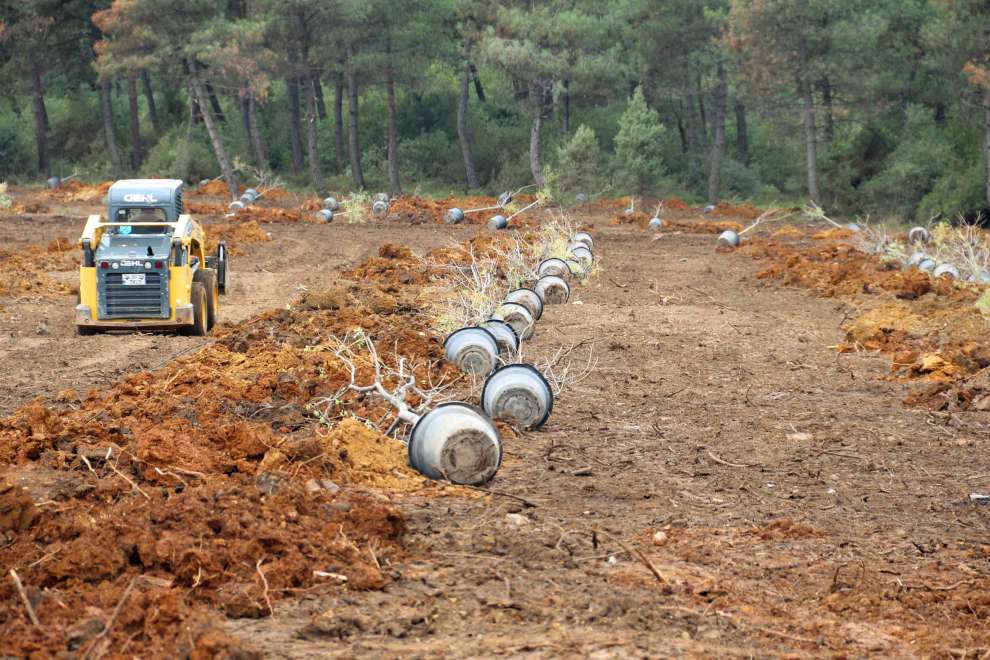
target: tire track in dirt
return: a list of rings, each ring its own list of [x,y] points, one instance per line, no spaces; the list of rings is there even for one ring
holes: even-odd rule
[[[738,255],[713,254],[711,237],[669,235],[654,243],[635,230],[609,227],[596,231],[596,250],[605,270],[591,285],[574,291],[578,303],[548,309],[529,350],[530,359],[549,354],[559,345],[594,338],[599,361],[596,373],[559,399],[546,430],[513,440],[493,489],[536,503],[535,508],[501,495],[481,502],[406,502],[412,556],[406,564],[390,567],[396,580],[383,592],[360,594],[338,590],[283,606],[272,620],[229,622],[230,631],[275,657],[442,655],[446,657],[553,655],[628,657],[651,655],[759,656],[840,654],[933,655],[954,648],[985,647],[990,563],[988,517],[967,501],[982,460],[979,440],[989,428],[986,413],[937,418],[902,406],[903,386],[882,381],[886,361],[866,354],[838,355],[830,348],[842,339],[843,304],[760,283],[754,262]],[[666,580],[660,585],[641,562],[629,556],[607,533],[644,552]]]

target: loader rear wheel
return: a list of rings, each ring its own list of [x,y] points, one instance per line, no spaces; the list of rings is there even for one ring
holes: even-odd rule
[[[206,336],[209,330],[207,317],[208,313],[207,304],[207,296],[205,286],[200,282],[193,282],[191,286],[191,298],[194,309],[194,321],[193,325],[182,328],[182,334],[189,336]]]
[[[216,267],[218,278],[218,290],[220,294],[226,295],[229,290],[228,280],[229,270],[229,257],[226,243],[222,241],[218,244],[216,260]]]
[[[219,314],[219,292],[217,271],[212,269],[202,269],[196,272],[194,281],[201,283],[206,291],[207,299],[207,321],[208,329],[212,329],[218,320]]]

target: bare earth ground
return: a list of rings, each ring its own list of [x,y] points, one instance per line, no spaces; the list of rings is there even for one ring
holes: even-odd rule
[[[489,498],[404,499],[397,502],[407,518],[407,560],[384,568],[391,581],[382,591],[354,591],[327,585],[306,598],[278,602],[271,618],[228,620],[227,630],[270,657],[682,656],[789,656],[988,657],[990,604],[990,508],[970,503],[969,493],[990,490],[990,462],[986,458],[990,412],[935,414],[902,405],[907,386],[885,380],[888,361],[870,354],[837,354],[846,304],[756,280],[757,263],[741,255],[712,253],[713,236],[673,234],[653,243],[634,227],[614,227],[595,216],[596,255],[604,271],[574,294],[575,303],[547,309],[528,354],[538,358],[574,341],[593,340],[599,368],[559,399],[546,429],[513,440]],[[54,300],[0,300],[0,353],[5,365],[0,412],[9,412],[31,398],[107,384],[120,375],[155,366],[208,341],[164,335],[73,336],[70,296]],[[339,267],[372,253],[384,242],[402,243],[418,251],[474,234],[477,228],[284,224],[265,226],[275,240],[253,246],[235,262],[235,291],[226,299],[225,318],[234,322],[284,304],[305,286],[329,287]],[[40,217],[0,221],[0,240],[11,242],[29,230],[75,237],[80,221]]]
[[[231,622],[229,629],[275,656],[373,655],[454,657],[544,655],[615,657],[693,654],[728,656],[883,654],[899,657],[950,652],[925,643],[933,630],[973,657],[990,651],[971,647],[972,638],[986,639],[988,556],[988,510],[968,504],[969,492],[990,485],[985,453],[987,414],[937,417],[903,407],[901,388],[878,380],[887,364],[871,355],[838,355],[828,348],[841,340],[842,305],[813,298],[807,291],[769,289],[753,278],[754,263],[738,256],[713,254],[711,237],[673,236],[653,243],[634,230],[599,227],[595,242],[605,273],[575,296],[580,303],[548,310],[532,350],[537,354],[570,342],[593,339],[601,362],[593,376],[558,401],[547,429],[514,443],[493,488],[526,499],[533,507],[507,497],[468,502],[426,501],[406,505],[415,557],[392,570],[396,581],[380,593],[336,593],[283,606],[272,619]],[[643,546],[667,584],[662,584],[606,534]]]
[[[74,298],[68,295],[52,300],[36,296],[0,300],[0,358],[5,366],[0,401],[0,414],[8,414],[27,401],[38,396],[53,397],[62,389],[75,389],[84,394],[92,386],[110,384],[122,375],[155,367],[204,345],[209,339],[183,337],[168,333],[105,334],[92,337],[76,337],[73,314]],[[332,283],[339,268],[374,253],[379,245],[394,239],[395,227],[375,225],[321,225],[300,223],[262,225],[272,237],[272,242],[250,244],[240,249],[247,254],[232,256],[232,289],[222,302],[221,322],[240,322],[268,309],[282,307],[310,285]],[[85,213],[74,216],[10,216],[0,219],[0,244],[9,248],[64,237],[76,242],[83,226]],[[402,241],[418,251],[446,244],[457,237],[435,225],[404,228]],[[79,281],[76,271],[53,273],[54,278],[75,285]],[[217,218],[202,218],[208,231]]]

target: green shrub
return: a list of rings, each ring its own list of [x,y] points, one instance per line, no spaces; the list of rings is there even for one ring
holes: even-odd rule
[[[615,139],[616,148],[613,167],[614,181],[620,192],[626,191],[641,194],[647,194],[665,171],[661,151],[661,144],[665,131],[656,111],[648,107],[641,89],[638,86],[619,121],[619,131]]]
[[[34,171],[36,164],[33,145],[28,138],[32,133],[17,123],[12,116],[9,121],[5,117],[4,121],[0,121],[0,179],[5,180],[13,176],[22,176],[24,173]]]
[[[404,186],[420,184],[431,181],[456,181],[464,179],[464,168],[459,146],[456,140],[452,140],[445,131],[435,130],[399,142],[399,154],[400,168]]]
[[[582,123],[570,140],[558,149],[557,186],[563,192],[593,194],[599,191],[602,185],[601,169],[602,161],[601,149],[594,131]]]
[[[215,177],[219,169],[202,127],[198,127],[190,133],[187,126],[177,126],[165,134],[162,138],[147,154],[142,170],[147,176],[180,178],[188,181],[197,182],[201,179]]]

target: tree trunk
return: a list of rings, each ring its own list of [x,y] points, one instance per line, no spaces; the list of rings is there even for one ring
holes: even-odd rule
[[[188,98],[190,117],[190,125],[196,124],[202,120],[202,112],[194,94],[190,92]],[[183,59],[182,64],[187,83],[187,87],[189,87],[188,82],[191,74],[188,62],[188,60]]]
[[[458,107],[457,126],[458,134],[465,170],[468,189],[473,190],[480,188],[480,184],[474,160],[467,121],[467,116],[469,97],[469,90],[472,74],[472,67],[469,62],[465,62],[464,69],[461,79]]]
[[[254,158],[259,167],[263,171],[267,171],[269,167],[266,154],[263,145],[256,99],[253,91],[248,91],[248,114]]]
[[[564,135],[569,134],[570,130],[570,108],[571,100],[569,88],[569,80],[565,80],[563,83],[562,98],[562,128]]]
[[[823,102],[825,110],[825,137],[827,142],[832,142],[834,138],[834,127],[833,98],[832,87],[830,79],[826,75],[820,83],[823,96]]]
[[[43,174],[46,178],[50,178],[52,174],[48,145],[47,115],[40,72],[35,54],[32,50],[28,49],[26,53],[32,98],[32,106],[35,122],[35,132],[39,173]]]
[[[316,98],[318,117],[321,121],[327,118],[327,112],[321,78],[320,72],[318,69],[314,69],[311,74],[311,78]]]
[[[986,167],[986,195],[988,208],[990,208],[990,89],[984,91],[984,152],[987,162]]]
[[[322,174],[316,131],[318,114],[317,104],[313,76],[309,75],[302,78],[305,89],[306,101],[305,131],[306,135],[306,144],[311,180],[314,190],[320,199],[325,198],[329,195]]]
[[[336,170],[338,174],[343,171],[345,158],[344,130],[343,109],[343,73],[337,73],[334,83],[334,90],[335,94],[334,99],[335,147],[335,160]]]
[[[700,75],[698,76],[696,88],[696,97],[698,101],[700,124],[700,136],[703,140],[698,143],[699,148],[704,148],[709,140],[707,115],[704,100],[704,94],[702,88]]]
[[[715,100],[715,115],[714,138],[712,146],[708,192],[708,204],[717,204],[720,198],[721,176],[722,164],[725,148],[725,117],[726,113],[728,80],[724,64],[719,61],[718,68],[718,85]]]
[[[682,119],[681,114],[675,112],[676,123],[680,139],[682,154],[687,154],[690,148],[688,135],[686,128]]]
[[[290,67],[290,73],[286,80],[288,107],[289,113],[290,145],[294,170],[298,172],[303,168],[304,163],[301,138],[299,86],[299,80],[297,76],[298,54],[294,47],[287,50]]]
[[[386,59],[385,72],[385,83],[387,95],[388,129],[387,159],[390,188],[392,195],[401,195],[402,191],[400,178],[398,156],[398,135],[394,72],[390,33],[386,27],[385,42]]]
[[[252,150],[251,146],[253,139],[250,122],[248,98],[248,91],[242,87],[239,91],[237,98],[245,141],[249,151]],[[261,165],[257,163],[255,165]]]
[[[99,84],[102,120],[104,136],[110,156],[113,176],[118,178],[121,170],[120,163],[120,155],[117,146],[113,120],[113,115],[111,93],[111,87],[109,79],[102,79]]]
[[[472,63],[468,64],[470,70],[474,85],[477,98],[482,103],[486,102],[486,96],[476,66]]]
[[[137,171],[140,167],[143,161],[143,147],[141,135],[136,77],[136,73],[129,73],[127,77],[127,85],[129,116],[129,124],[131,148],[131,169]]]
[[[740,101],[736,100],[734,105],[734,109],[736,120],[736,143],[737,159],[743,164],[748,166],[750,161],[748,132],[748,128],[745,105]]]
[[[206,96],[201,81],[199,80],[195,62],[190,60],[188,64],[188,81],[191,95],[195,98],[201,110],[201,114],[223,177],[227,183],[232,202],[237,199],[239,192],[238,182],[230,160],[223,144],[222,139],[207,104]]]
[[[149,73],[146,69],[142,69],[140,73],[142,82],[143,91],[148,107],[149,118],[151,122],[154,131],[156,135],[161,135],[162,129],[160,122],[152,87]]]
[[[814,101],[808,68],[808,57],[806,43],[802,40],[800,46],[799,76],[798,81],[799,93],[803,106],[806,148],[808,192],[810,201],[818,205],[820,201],[817,160],[817,139],[816,116]]]
[[[534,114],[531,129],[529,157],[531,170],[534,178],[534,182],[541,188],[545,185],[541,162],[541,152],[540,143],[543,114],[542,101],[542,91],[534,97]]]
[[[365,185],[361,163],[361,157],[358,132],[358,85],[354,70],[352,45],[349,41],[346,46],[346,52],[347,58],[346,71],[349,117],[349,124],[348,128],[350,160],[353,180],[358,189],[363,189]]]
[[[226,123],[227,119],[217,96],[212,85],[209,81],[205,81],[205,86],[209,99],[213,114],[215,115],[216,120],[222,123]]]
[[[689,90],[687,94],[685,106],[685,127],[687,152],[693,152],[699,145],[700,141],[698,140],[697,129],[698,122],[694,94],[693,90]]]

